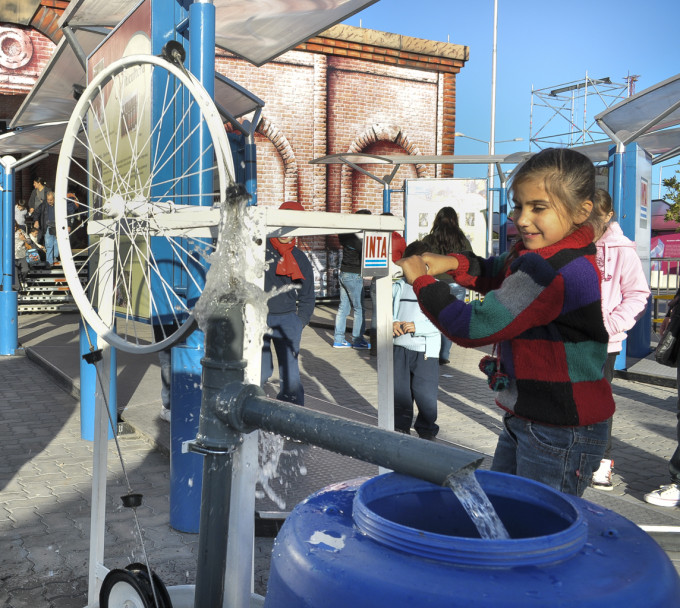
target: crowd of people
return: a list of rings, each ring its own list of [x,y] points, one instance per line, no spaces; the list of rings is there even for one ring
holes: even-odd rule
[[[47,268],[61,264],[56,232],[55,203],[54,192],[42,177],[36,177],[33,182],[33,189],[28,201],[19,198],[15,203],[14,219],[15,223],[15,285],[23,291],[27,275],[31,267],[40,266]],[[73,247],[82,246],[85,237],[84,222],[80,221],[78,212],[79,202],[75,189],[71,188],[67,194],[67,209],[69,237]]]

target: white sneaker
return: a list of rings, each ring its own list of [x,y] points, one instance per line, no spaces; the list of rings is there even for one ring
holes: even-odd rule
[[[163,407],[165,406],[161,406],[160,418],[165,421],[170,422],[171,420],[171,410],[168,408]]]
[[[663,485],[657,490],[651,492],[644,495],[644,500],[648,503],[659,506],[666,507],[675,507],[680,505],[680,489],[677,484],[670,484],[668,485]]]
[[[592,479],[592,484],[593,488],[606,491],[610,491],[613,489],[612,478],[612,472],[614,461],[611,459],[602,459],[598,470],[594,472]]]

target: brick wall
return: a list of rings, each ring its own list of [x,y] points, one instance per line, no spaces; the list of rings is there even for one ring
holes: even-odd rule
[[[364,207],[377,214],[383,210],[383,186],[379,182],[344,165],[311,165],[308,161],[331,153],[362,152],[373,154],[452,154],[454,149],[456,75],[467,60],[467,47],[421,40],[346,26],[336,26],[260,68],[218,49],[216,60],[217,70],[266,101],[255,137],[257,156],[258,204],[277,206],[287,200],[297,200],[310,210],[350,213]],[[40,74],[55,47],[52,41],[36,29],[6,26],[8,45],[0,44],[0,60],[4,51],[10,63],[29,47],[33,50],[31,58],[19,67],[0,65],[0,120],[17,112],[17,99],[22,99]],[[313,259],[320,295],[334,292],[333,270],[337,262],[337,239],[333,237],[306,238],[302,244]],[[402,165],[390,184],[393,189],[401,189],[405,178],[451,176],[453,168],[428,165]],[[27,198],[36,174],[46,178],[51,185],[56,168],[56,156],[17,175],[17,196]],[[396,215],[403,215],[403,194],[395,191],[391,197],[391,211]],[[58,37],[46,15],[38,25],[54,40]],[[365,165],[365,169],[380,177],[391,171],[382,165]]]

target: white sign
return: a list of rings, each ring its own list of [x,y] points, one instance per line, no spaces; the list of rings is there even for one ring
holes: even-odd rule
[[[423,239],[430,231],[438,211],[443,207],[450,206],[457,212],[460,228],[470,241],[474,252],[478,255],[485,256],[487,234],[486,211],[487,201],[486,197],[487,179],[465,179],[455,178],[423,179],[405,180],[405,236],[407,243]]]
[[[363,240],[362,273],[362,277],[380,277],[388,275],[389,266],[389,262],[391,255],[391,232],[365,232]]]

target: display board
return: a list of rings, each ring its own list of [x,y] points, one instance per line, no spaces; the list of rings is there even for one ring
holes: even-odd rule
[[[429,233],[438,211],[443,207],[450,206],[456,210],[461,228],[471,243],[474,252],[478,255],[485,255],[487,232],[486,212],[487,200],[487,179],[432,178],[405,180],[404,196],[405,238],[408,243],[421,239]]]

